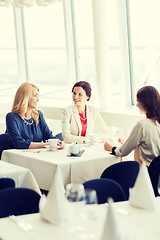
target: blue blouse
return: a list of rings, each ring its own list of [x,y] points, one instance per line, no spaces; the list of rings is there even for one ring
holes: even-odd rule
[[[9,112],[6,116],[6,122],[7,132],[9,135],[9,142],[10,148],[23,149],[28,149],[32,141],[33,142],[38,142],[45,141],[51,138],[55,138],[49,128],[43,116],[42,112],[38,110],[39,116],[39,122],[37,126],[33,118],[25,121],[32,123],[33,120],[33,124],[28,124],[21,118],[19,114],[11,112]]]

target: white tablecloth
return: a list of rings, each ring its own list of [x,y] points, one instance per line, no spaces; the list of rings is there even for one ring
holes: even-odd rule
[[[96,240],[101,240],[101,236],[104,225],[104,222],[107,211],[107,205],[100,205],[96,206],[93,206],[92,209],[96,214],[96,219],[84,219],[79,220],[77,216],[77,223],[83,228],[83,232],[78,233],[74,234],[75,233],[70,232],[70,228],[73,223],[71,220],[55,225],[49,223],[42,220],[39,214],[32,214],[20,216],[16,217],[17,220],[22,220],[29,223],[33,226],[33,230],[26,231],[18,226],[15,222],[13,222],[8,218],[4,218],[0,219],[0,238],[3,240],[14,240],[12,239],[21,240],[49,240],[53,239],[58,240],[75,240],[84,239],[81,234],[93,234]],[[135,208],[128,205],[128,202],[115,203],[114,207],[116,210],[116,216],[119,228],[123,236],[126,236],[122,240],[160,240],[160,230],[159,226],[160,212],[160,199],[157,197],[157,211],[148,211],[141,209]],[[81,238],[78,237],[81,235]]]
[[[11,178],[15,181],[16,185],[16,187],[21,187],[28,188],[32,189],[36,191],[40,194],[41,194],[40,190],[36,181],[33,175],[30,170],[16,165],[1,161],[0,162],[0,178],[6,177]]]
[[[84,150],[85,150],[81,157],[67,157],[68,151],[68,145],[66,145],[65,149],[61,150],[57,150],[56,152],[49,151],[49,149],[39,149],[33,150],[34,149],[23,150],[7,150],[3,151],[1,160],[7,162],[11,163],[27,168],[31,170],[38,184],[41,189],[49,190],[53,180],[57,167],[59,165],[61,172],[64,186],[71,182],[77,182],[82,183],[90,179],[99,178],[103,170],[107,167],[111,165],[120,161],[120,159],[114,156],[109,154],[108,152],[104,150],[103,144],[99,144],[95,146],[85,147]]]

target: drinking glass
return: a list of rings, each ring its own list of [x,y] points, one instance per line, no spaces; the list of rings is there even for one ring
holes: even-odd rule
[[[71,183],[66,186],[66,197],[71,204],[73,212],[72,210],[72,212],[71,217],[73,221],[71,221],[71,225],[72,225],[69,230],[71,232],[79,232],[83,231],[82,222],[83,212],[83,208],[85,205],[85,190],[83,185],[81,184],[75,183]]]
[[[89,228],[88,230],[88,226],[90,226],[97,217],[96,208],[93,206],[96,204],[98,204],[98,200],[96,191],[92,189],[85,189],[85,201],[84,216],[84,223],[85,227],[84,231],[80,234],[78,240],[95,240],[96,238],[95,234],[94,233],[94,228],[92,233],[90,230]]]
[[[96,191],[92,189],[86,189],[85,192],[86,204],[98,204],[98,200]]]

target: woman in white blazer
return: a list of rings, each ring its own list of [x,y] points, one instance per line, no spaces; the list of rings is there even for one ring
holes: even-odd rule
[[[80,82],[75,83],[72,89],[74,105],[63,109],[62,112],[62,133],[64,141],[68,143],[76,142],[81,143],[85,143],[90,141],[89,139],[89,135],[94,135],[95,131],[96,130],[104,135],[108,135],[109,131],[107,127],[101,117],[98,111],[95,107],[88,105],[87,106],[87,101],[89,101],[91,96],[91,87],[89,83],[84,81],[80,81]]]

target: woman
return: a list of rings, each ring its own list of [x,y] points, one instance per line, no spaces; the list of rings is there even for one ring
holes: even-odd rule
[[[116,155],[118,157],[122,157],[127,155],[133,150],[134,150],[134,154],[135,160],[137,160],[140,164],[144,161],[147,166],[149,166],[152,160],[159,155],[160,155],[160,95],[156,88],[152,86],[145,86],[140,89],[137,93],[137,105],[136,105],[139,109],[141,113],[145,114],[146,118],[138,122],[133,129],[130,134],[128,138],[124,144],[118,148],[114,147],[107,142],[104,145],[105,150],[112,152],[112,154]]]
[[[48,127],[41,111],[37,110],[36,108],[39,101],[39,90],[37,86],[30,83],[26,82],[21,84],[16,93],[13,104],[12,111],[6,115],[6,120],[7,132],[9,135],[9,144],[11,148],[22,149],[30,149],[43,148],[49,145],[45,141],[51,138],[56,138],[52,134]],[[58,139],[58,145],[62,146],[62,142]]]
[[[104,134],[108,134],[108,130],[97,109],[87,104],[87,101],[89,101],[91,96],[91,87],[89,83],[84,81],[80,81],[80,82],[75,83],[72,89],[74,105],[67,108],[63,109],[62,114],[62,133],[64,141],[68,143],[71,143],[75,141],[79,143],[82,143],[89,142],[89,135],[93,135],[95,128],[100,132]]]

